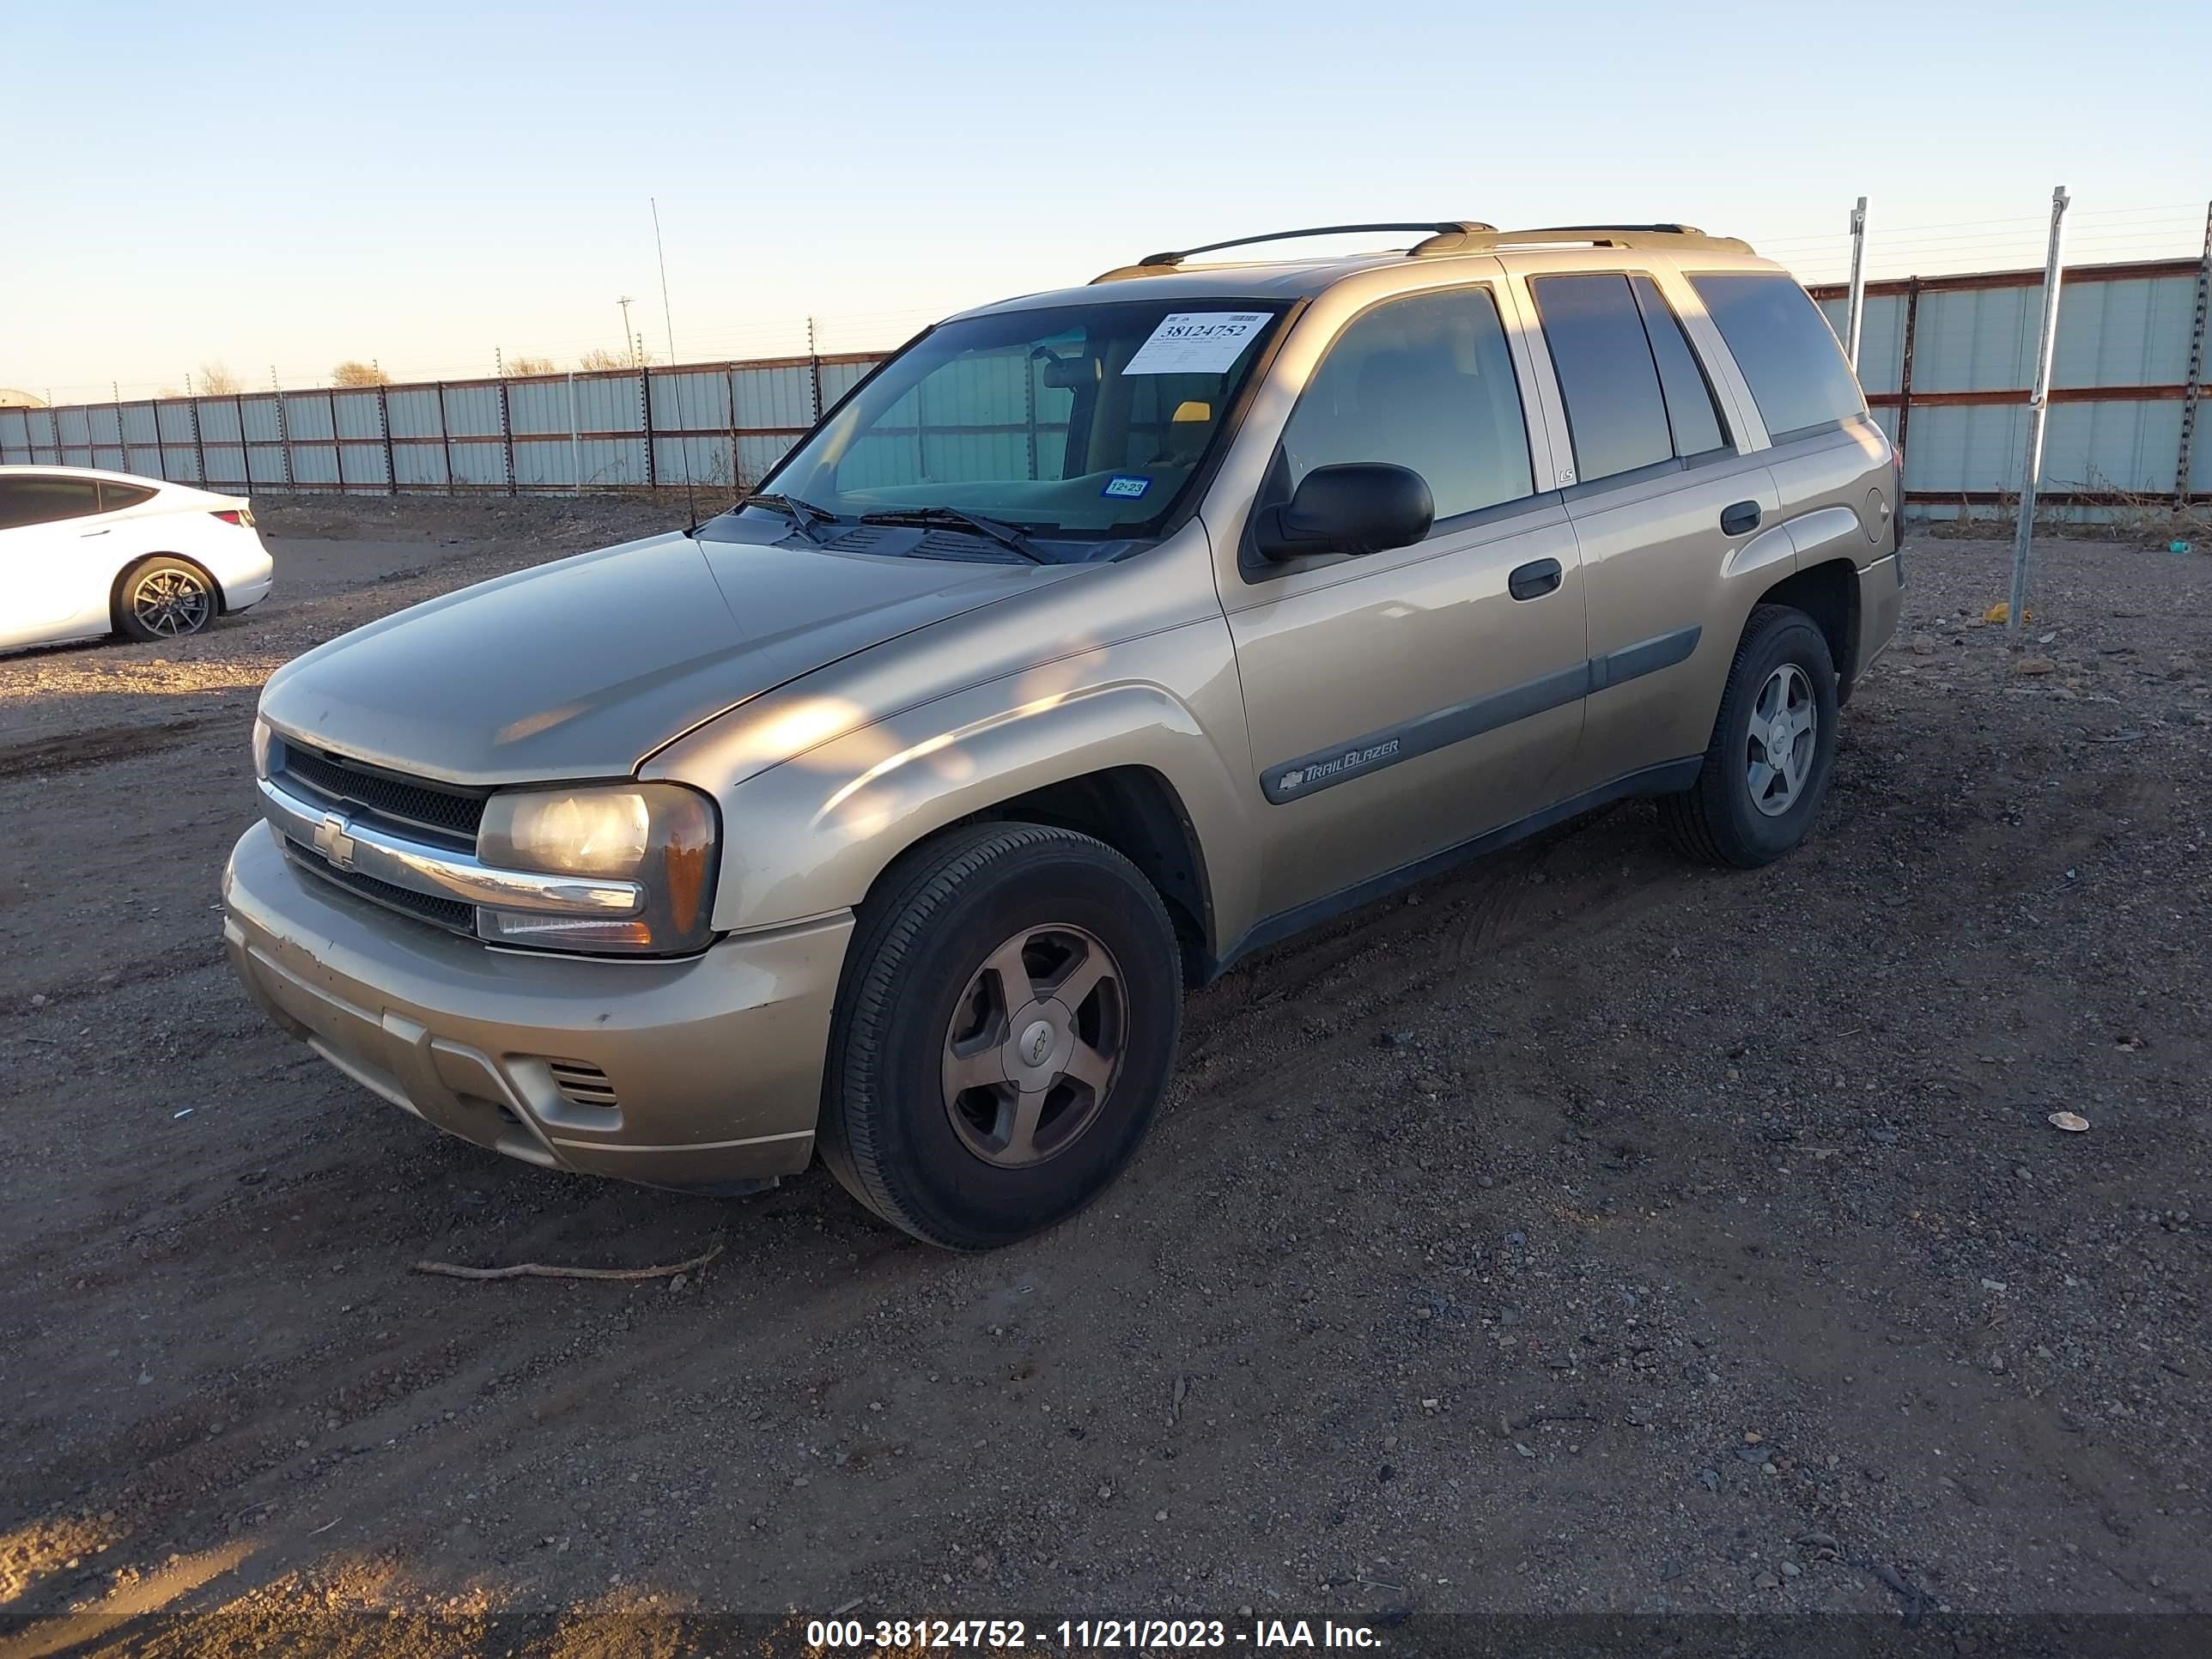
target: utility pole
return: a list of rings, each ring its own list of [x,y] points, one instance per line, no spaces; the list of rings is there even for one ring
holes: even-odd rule
[[[2029,402],[2028,428],[2014,546],[2007,628],[2009,634],[2018,635],[2023,623],[2028,595],[2036,496],[2044,448],[2045,431],[2060,298],[2063,218],[2071,200],[2063,184],[2053,190],[2039,340],[2035,375]]]
[[[618,297],[617,304],[620,308],[623,319],[623,335],[626,347],[633,351],[633,368],[636,365],[635,347],[629,323],[629,307],[633,302],[630,296],[625,295]]]

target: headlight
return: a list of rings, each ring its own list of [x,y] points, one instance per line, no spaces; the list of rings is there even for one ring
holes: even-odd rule
[[[252,750],[256,779],[265,780],[270,775],[274,754],[278,741],[267,722],[257,715],[253,724],[252,736]]]
[[[478,908],[477,933],[487,940],[544,948],[630,954],[680,954],[702,949],[710,939],[717,813],[711,799],[686,787],[663,782],[619,786],[504,792],[488,799],[477,836],[477,858],[495,868],[623,878],[641,884],[645,897],[639,914],[618,918]]]

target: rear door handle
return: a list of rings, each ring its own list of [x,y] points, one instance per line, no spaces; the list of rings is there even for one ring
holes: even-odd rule
[[[1735,536],[1747,534],[1758,528],[1761,520],[1761,509],[1756,501],[1742,501],[1727,507],[1721,514],[1720,526],[1725,535]]]
[[[1544,559],[1516,568],[1509,575],[1509,592],[1515,600],[1529,600],[1541,597],[1558,589],[1562,582],[1562,566],[1557,559]]]
[[[81,538],[88,538],[110,533],[110,528],[103,528],[99,530],[80,532]]]

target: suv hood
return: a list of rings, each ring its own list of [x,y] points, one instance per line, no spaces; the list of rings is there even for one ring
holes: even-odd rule
[[[266,685],[260,709],[270,724],[293,737],[398,771],[465,783],[491,784],[628,775],[649,753],[699,723],[779,685],[856,652],[1004,598],[1073,569],[960,563],[669,534],[538,566],[413,607],[323,645],[284,666]]]

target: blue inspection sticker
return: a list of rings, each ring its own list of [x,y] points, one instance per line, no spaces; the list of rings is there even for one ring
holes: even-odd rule
[[[1109,479],[1101,493],[1103,497],[1135,499],[1145,496],[1152,480],[1144,476],[1117,475]]]

